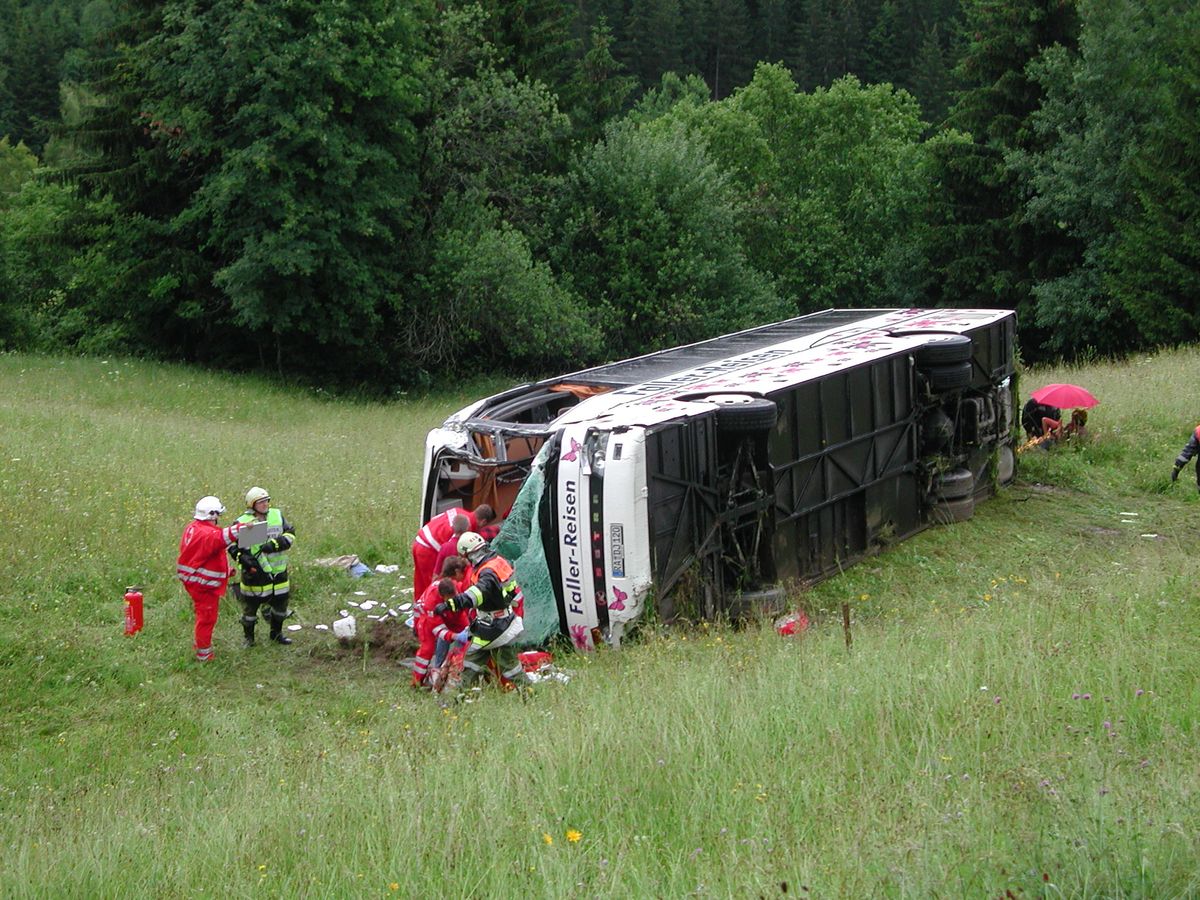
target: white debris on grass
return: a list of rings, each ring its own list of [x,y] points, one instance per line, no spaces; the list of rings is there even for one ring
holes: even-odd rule
[[[375,566],[375,572],[382,574],[394,574],[398,572],[400,567],[399,565],[383,564],[379,564]]]

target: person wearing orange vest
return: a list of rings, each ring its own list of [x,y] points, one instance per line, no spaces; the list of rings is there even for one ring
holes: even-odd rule
[[[468,530],[472,531],[479,526],[489,523],[496,517],[492,507],[482,503],[471,512],[461,508],[453,508],[440,513],[427,522],[420,530],[412,543],[414,596],[419,598],[433,580],[438,553],[443,543],[454,534],[454,519],[461,516],[467,518]]]
[[[435,607],[435,613],[476,609],[477,614],[470,626],[470,638],[463,664],[462,692],[468,691],[484,673],[489,659],[493,660],[500,675],[514,683],[523,696],[532,683],[520,662],[514,641],[523,630],[522,618],[514,609],[523,603],[523,596],[511,564],[493,551],[488,543],[476,532],[467,532],[458,541],[458,551],[475,567],[471,586]]]
[[[225,528],[219,526],[217,520],[226,510],[219,499],[209,495],[198,501],[195,507],[193,520],[183,532],[177,562],[177,576],[193,601],[195,618],[194,645],[196,659],[204,663],[213,659],[212,635],[218,616],[220,599],[225,593],[230,573],[226,550],[246,524],[237,522]]]
[[[1200,426],[1197,426],[1187,443],[1176,458],[1171,476],[1171,482],[1176,481],[1182,468],[1195,456],[1200,452]],[[1197,464],[1197,486],[1200,491],[1200,464]]]

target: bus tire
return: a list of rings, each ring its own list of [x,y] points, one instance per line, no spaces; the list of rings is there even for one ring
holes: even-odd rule
[[[969,361],[955,364],[932,366],[921,370],[928,380],[930,390],[934,395],[962,389],[970,385],[973,372],[972,365]]]
[[[1015,474],[1015,455],[1011,446],[1003,445],[998,449],[997,472],[997,483],[1002,485],[1010,483],[1013,479]]]
[[[937,524],[950,524],[967,521],[972,517],[974,509],[974,501],[972,496],[935,503],[931,513],[931,520]]]
[[[971,471],[965,468],[957,468],[939,474],[936,478],[933,487],[933,493],[935,500],[939,502],[954,500],[972,495],[975,487],[975,479]]]
[[[940,334],[931,337],[927,343],[915,350],[914,358],[919,369],[971,361],[973,353],[973,343],[970,337],[959,334]]]
[[[719,395],[708,399],[717,404],[716,421],[719,428],[728,431],[746,432],[772,429],[778,421],[778,408],[774,401],[768,399],[741,395]]]

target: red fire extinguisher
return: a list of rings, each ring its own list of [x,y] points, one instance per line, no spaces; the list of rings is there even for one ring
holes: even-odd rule
[[[125,606],[125,635],[134,635],[143,628],[143,596],[139,588],[132,586],[127,589],[124,596]]]

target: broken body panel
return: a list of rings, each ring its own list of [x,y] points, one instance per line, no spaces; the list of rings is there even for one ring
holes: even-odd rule
[[[781,584],[814,581],[936,522],[960,521],[1013,472],[1015,315],[1005,310],[831,310],[514,388],[460,410],[427,437],[422,515],[426,520],[445,508],[487,502],[503,513],[511,509],[523,488],[536,481],[540,494],[521,500],[535,505],[539,572],[521,573],[527,604],[554,604],[559,630],[584,650],[601,637],[614,641],[653,601],[661,618],[710,618],[743,614],[750,602],[782,597]]]

